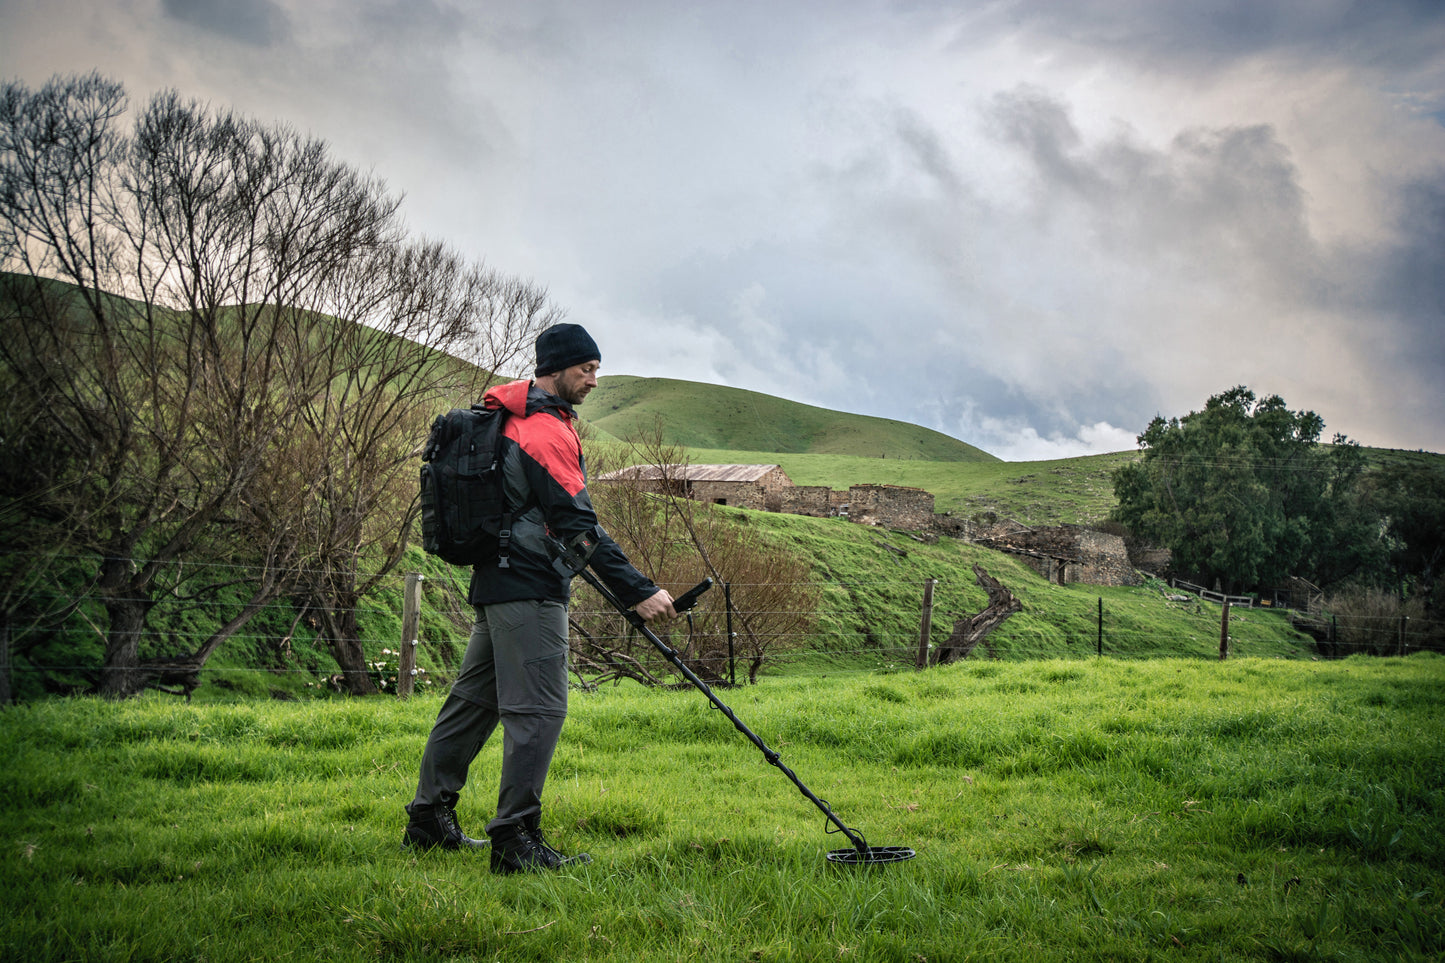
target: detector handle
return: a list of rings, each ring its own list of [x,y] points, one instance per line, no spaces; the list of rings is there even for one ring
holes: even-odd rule
[[[697,602],[702,594],[712,587],[714,583],[712,578],[708,577],[681,596],[673,600],[674,611],[680,614],[692,608]]]

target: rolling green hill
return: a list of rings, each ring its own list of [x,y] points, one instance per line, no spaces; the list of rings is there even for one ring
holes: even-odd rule
[[[998,462],[997,458],[975,447],[931,429],[888,419],[836,412],[741,389],[677,380],[615,375],[602,378],[581,412],[592,425],[614,438],[628,438],[649,431],[661,417],[665,442],[696,449],[721,449],[756,452],[838,455],[877,459],[959,463]]]

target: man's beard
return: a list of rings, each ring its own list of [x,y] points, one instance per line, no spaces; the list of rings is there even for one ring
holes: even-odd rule
[[[583,382],[569,383],[559,378],[557,385],[559,396],[573,406],[582,404],[589,390]]]

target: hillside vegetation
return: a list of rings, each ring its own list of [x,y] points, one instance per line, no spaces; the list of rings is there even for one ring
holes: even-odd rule
[[[797,650],[770,664],[768,672],[875,667],[911,662],[916,650],[923,580],[938,579],[933,643],[946,639],[953,616],[978,611],[985,601],[970,568],[977,562],[1004,581],[1026,606],[989,639],[988,655],[1002,659],[1081,658],[1098,650],[1100,600],[1104,600],[1104,652],[1114,655],[1218,657],[1219,617],[1216,607],[1169,602],[1158,588],[1121,589],[1049,584],[1015,558],[955,541],[923,546],[904,535],[850,525],[843,521],[725,510],[739,524],[752,525],[775,543],[803,554],[826,589],[815,635],[779,646]],[[609,376],[581,409],[611,457],[626,451],[615,439],[648,434],[661,421],[664,442],[681,445],[693,463],[778,463],[800,485],[892,484],[933,492],[936,510],[966,517],[1005,516],[1033,525],[1100,522],[1115,506],[1111,473],[1140,456],[1129,452],[1038,462],[1004,462],[937,432],[883,419],[837,413],[747,391],[673,380]],[[297,600],[287,597],[274,601],[243,636],[218,651],[195,697],[206,700],[322,693],[335,667],[314,628],[297,621]],[[399,640],[402,579],[406,571],[426,571],[422,665],[438,686],[447,682],[467,633],[459,571],[422,555],[414,546],[393,573],[382,578],[357,608],[357,638],[368,665],[384,664]],[[16,655],[15,691],[25,699],[43,694],[38,666],[63,666],[49,675],[51,691],[85,690],[97,669],[92,637],[82,626],[39,649]],[[209,607],[161,602],[153,612],[152,625],[162,656],[182,652],[175,639],[204,638],[224,621],[225,604],[237,607],[246,599],[240,588],[226,586]],[[1315,650],[1281,615],[1237,612],[1229,630],[1235,654],[1307,658]],[[1372,463],[1441,463],[1439,454],[1369,450]],[[463,381],[472,367],[447,357],[445,381]],[[344,322],[320,317],[318,331],[342,331]],[[367,330],[362,344],[387,342],[394,336]],[[436,397],[437,410],[466,399]],[[793,451],[762,448],[769,443],[787,443]]]
[[[903,534],[833,519],[722,509],[741,524],[754,526],[771,541],[803,555],[812,562],[816,577],[825,584],[814,642],[804,653],[790,653],[782,661],[818,666],[878,668],[915,662],[918,649],[924,581],[936,579],[930,641],[935,646],[947,639],[954,618],[979,612],[987,605],[987,596],[972,574],[975,563],[1003,582],[1024,605],[987,639],[984,655],[1002,660],[1085,659],[1098,655],[1101,607],[1104,655],[1126,658],[1173,657],[1219,659],[1222,608],[1200,600],[1174,601],[1159,583],[1138,587],[1107,587],[1077,583],[1061,586],[1048,581],[1017,557],[949,538],[925,545]],[[1232,610],[1228,629],[1231,655],[1276,658],[1312,658],[1316,653],[1311,639],[1290,626],[1287,612],[1264,609]],[[705,597],[704,606],[720,604],[718,599]]]

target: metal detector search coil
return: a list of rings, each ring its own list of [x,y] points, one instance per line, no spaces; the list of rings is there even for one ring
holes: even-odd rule
[[[899,862],[911,859],[916,855],[912,848],[891,846],[866,846],[862,848],[841,849],[828,852],[825,857],[829,862],[844,865],[868,865]]]

